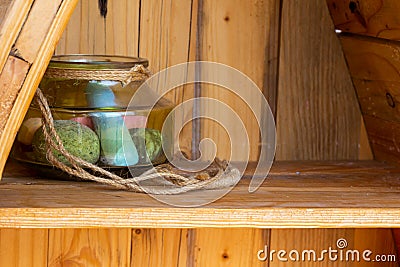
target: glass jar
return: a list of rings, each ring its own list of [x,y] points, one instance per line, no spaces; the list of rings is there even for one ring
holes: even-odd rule
[[[146,70],[148,63],[147,59],[116,56],[63,55],[53,57],[39,86],[47,99],[54,119],[55,128],[68,152],[98,166],[109,168],[140,167],[163,163],[166,159],[166,154],[171,154],[173,147],[173,130],[172,125],[164,125],[164,121],[174,106],[171,102],[163,98],[159,98],[156,93],[147,87],[144,94],[140,94],[141,99],[135,99],[136,107],[129,104],[134,94],[147,77]],[[42,130],[41,112],[34,100],[25,117],[14,144],[12,155],[17,160],[38,165],[47,166],[53,165],[46,159],[46,145]],[[58,160],[68,165],[66,158],[58,152],[54,152]],[[154,99],[158,100],[153,108],[145,103],[152,103]]]

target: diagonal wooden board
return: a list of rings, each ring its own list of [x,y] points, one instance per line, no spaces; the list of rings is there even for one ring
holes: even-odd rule
[[[44,73],[64,29],[78,1],[79,0],[15,0],[10,3],[4,18],[0,27],[0,66],[1,70],[0,77],[0,179],[17,132],[27,111],[36,89]]]

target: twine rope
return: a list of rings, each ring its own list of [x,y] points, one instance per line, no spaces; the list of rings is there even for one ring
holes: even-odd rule
[[[44,76],[48,78],[76,79],[83,80],[104,80],[119,81],[125,86],[132,82],[139,81],[143,81],[148,78],[151,74],[149,70],[139,63],[130,69],[111,69],[91,70],[79,69],[57,68],[48,68]]]
[[[67,173],[85,180],[92,181],[116,187],[117,188],[137,192],[157,195],[161,194],[166,195],[178,194],[190,191],[204,188],[211,189],[233,186],[240,178],[240,174],[239,170],[229,165],[226,161],[222,161],[216,158],[212,164],[218,170],[215,175],[209,175],[206,173],[194,173],[188,176],[177,173],[170,164],[163,164],[149,170],[137,177],[125,179],[98,166],[85,161],[69,153],[64,147],[61,139],[56,131],[51,111],[49,106],[47,100],[39,88],[36,91],[36,95],[35,99],[42,113],[42,128],[47,148],[46,153],[46,157],[48,161],[58,168]],[[160,179],[165,180],[158,185],[164,185],[164,187],[160,186],[140,186],[139,182],[151,180],[160,181]],[[71,166],[62,163],[54,154],[54,150],[60,152],[67,160]],[[83,168],[89,169],[98,175],[94,175]],[[173,186],[165,187],[166,183]]]

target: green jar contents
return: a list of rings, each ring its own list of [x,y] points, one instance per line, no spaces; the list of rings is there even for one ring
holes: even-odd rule
[[[147,59],[113,56],[67,55],[53,57],[41,82],[40,87],[48,102],[54,119],[54,127],[65,148],[70,154],[90,163],[109,168],[142,167],[165,162],[166,156],[172,154],[173,144],[173,125],[163,124],[174,105],[164,98],[160,98],[149,87],[139,100],[135,98],[135,102],[141,105],[131,106],[130,102],[134,94],[147,77],[146,70],[148,63]],[[47,146],[42,127],[41,113],[36,104],[32,103],[18,133],[13,149],[12,156],[17,160],[38,165],[52,165],[47,158]],[[59,151],[53,151],[53,155],[61,162],[68,165],[68,160]],[[158,100],[154,107],[147,104],[155,102],[154,98]]]

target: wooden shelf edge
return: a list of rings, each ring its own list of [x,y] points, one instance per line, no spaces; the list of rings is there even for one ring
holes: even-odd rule
[[[388,209],[366,208],[362,209],[346,208],[317,208],[313,209],[305,208],[275,208],[258,210],[250,209],[242,209],[238,210],[205,208],[201,209],[173,208],[132,209],[98,208],[94,209],[82,208],[38,209],[32,208],[28,209],[19,208],[0,209],[0,228],[97,228],[101,227],[108,228],[112,227],[121,228],[221,228],[351,228],[400,228],[400,209],[394,208]]]
[[[400,228],[400,168],[373,161],[347,161],[329,162],[306,161],[302,162],[276,162],[272,168],[269,176],[260,188],[254,193],[248,193],[249,176],[254,170],[255,165],[251,164],[241,182],[228,194],[208,204],[196,208],[168,206],[147,195],[119,190],[108,186],[95,183],[52,180],[33,175],[33,170],[14,164],[9,165],[5,177],[0,183],[0,228],[106,228],[110,227],[151,228],[291,228]],[[199,200],[207,200],[208,191],[201,190],[174,196],[168,196],[168,200],[184,200],[185,205],[191,205]]]

